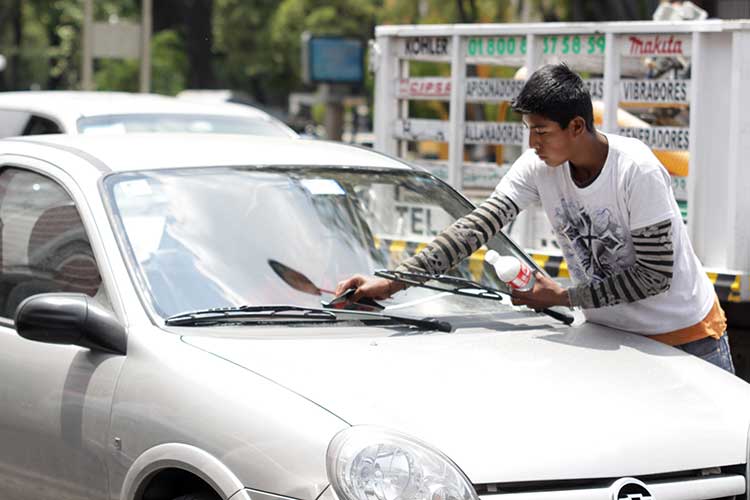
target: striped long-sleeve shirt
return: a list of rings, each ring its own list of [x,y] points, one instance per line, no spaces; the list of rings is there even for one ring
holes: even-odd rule
[[[672,277],[673,255],[671,220],[666,220],[631,232],[635,255],[635,263],[628,268],[594,283],[585,283],[569,289],[572,305],[588,309],[635,301],[661,293],[669,289]],[[459,219],[441,233],[421,252],[402,263],[398,269],[405,271],[417,271],[432,274],[444,273],[466,258],[488,241],[520,213],[517,204],[508,196],[496,192],[472,212]]]

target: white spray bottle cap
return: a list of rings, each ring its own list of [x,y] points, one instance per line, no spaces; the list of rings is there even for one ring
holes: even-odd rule
[[[484,260],[489,263],[489,264],[494,265],[500,257],[500,255],[497,251],[493,250],[488,250],[485,254]]]

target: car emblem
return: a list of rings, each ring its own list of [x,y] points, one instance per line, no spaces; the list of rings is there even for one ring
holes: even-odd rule
[[[651,493],[643,482],[634,478],[621,478],[613,483],[609,488],[611,500],[655,500],[655,496]]]

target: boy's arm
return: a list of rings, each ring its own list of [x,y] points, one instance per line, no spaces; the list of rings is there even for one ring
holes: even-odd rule
[[[517,204],[508,196],[497,191],[489,198],[473,211],[458,220],[438,235],[427,247],[417,254],[403,262],[397,267],[397,271],[411,271],[432,274],[442,274],[452,268],[479,248],[488,241],[517,216],[520,210]]]
[[[398,271],[412,271],[433,274],[445,273],[482,246],[517,216],[521,210],[539,201],[539,194],[536,186],[535,173],[539,161],[533,150],[529,149],[514,162],[508,173],[505,174],[491,196],[471,213],[459,219],[435,238],[426,248],[397,267]]]
[[[672,220],[668,219],[661,222],[631,232],[636,258],[635,263],[629,268],[597,283],[582,285],[567,289],[571,305],[586,309],[603,307],[640,300],[665,292],[670,288],[673,268]]]

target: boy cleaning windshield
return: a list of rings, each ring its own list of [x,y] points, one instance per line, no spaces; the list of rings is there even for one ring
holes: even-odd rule
[[[397,270],[438,274],[445,273],[488,241],[524,209],[534,204],[542,204],[565,258],[574,285],[566,289],[538,272],[533,289],[527,292],[513,291],[513,303],[537,309],[560,305],[581,307],[588,321],[644,335],[696,355],[733,373],[734,369],[727,340],[725,316],[714,290],[693,250],[673,194],[669,174],[649,148],[639,140],[597,131],[594,127],[591,98],[580,77],[563,64],[545,66],[533,73],[512,105],[529,129],[529,149],[519,157],[487,200],[439,234],[424,250],[402,263]],[[336,293],[355,287],[354,301],[364,297],[385,299],[405,285],[378,277],[357,275],[338,283]]]

